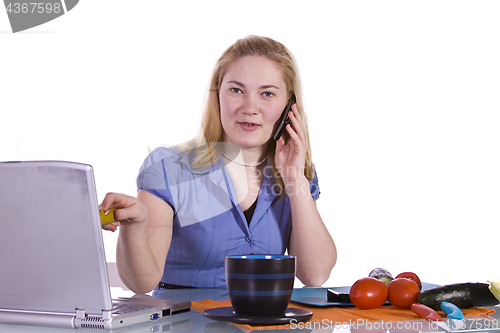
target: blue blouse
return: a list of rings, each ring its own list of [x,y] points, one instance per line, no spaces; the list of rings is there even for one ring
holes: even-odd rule
[[[228,255],[249,254],[284,254],[287,248],[292,227],[291,210],[288,197],[277,195],[274,186],[271,167],[267,166],[264,172],[264,179],[257,200],[257,205],[249,225],[237,199],[236,190],[230,175],[221,158],[209,167],[199,170],[192,168],[190,161],[193,157],[193,153],[184,153],[175,148],[160,147],[155,149],[145,160],[140,170],[137,180],[138,189],[143,189],[162,199],[173,208],[174,215],[172,240],[166,261],[162,282],[177,285],[199,287],[225,287],[224,257]],[[311,195],[315,201],[320,195],[316,174],[310,184]]]

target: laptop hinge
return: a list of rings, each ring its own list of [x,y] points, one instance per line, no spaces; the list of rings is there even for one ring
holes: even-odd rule
[[[102,318],[106,321],[111,320],[112,316],[112,310],[103,310],[102,313]]]
[[[107,329],[107,322],[108,324],[111,317],[111,311],[103,311],[101,315],[89,315],[85,313],[85,310],[81,309],[76,309],[76,316],[74,322],[75,329],[76,328],[99,329]]]
[[[76,309],[76,318],[77,320],[81,320],[81,319],[85,318],[85,310],[80,309]]]

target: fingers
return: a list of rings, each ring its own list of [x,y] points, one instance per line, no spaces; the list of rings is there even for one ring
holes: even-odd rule
[[[295,103],[292,107],[292,111],[289,112],[289,123],[286,128],[289,138],[286,142],[283,136],[277,141],[275,163],[277,168],[281,175],[282,179],[287,183],[304,176],[303,170],[305,163],[307,146],[306,148],[305,126],[301,116],[298,112]]]
[[[121,223],[117,221],[110,224],[107,224],[102,226],[102,229],[110,231],[115,232],[120,224]]]
[[[299,113],[298,113],[296,104],[295,103],[292,107],[292,111],[289,112],[289,117],[290,123],[292,126],[287,125],[286,129],[289,134],[291,138],[296,140],[298,139],[303,142],[305,142],[304,127],[303,121],[300,117]]]
[[[137,204],[138,200],[137,198],[123,194],[109,192],[111,193],[107,193],[105,197],[99,206],[99,208],[106,212],[113,208],[120,209],[131,207],[136,204]],[[116,216],[116,211],[115,214]]]
[[[283,134],[280,138],[276,143],[276,151],[277,153],[283,150],[286,145],[292,145],[296,148],[301,148],[305,146],[305,134],[304,125],[302,120],[297,110],[296,104],[293,104],[288,116],[289,122],[286,126],[286,130],[290,137],[291,141],[285,142],[285,137]]]
[[[134,223],[140,223],[147,220],[147,210],[143,203],[134,197],[123,194],[115,193],[107,193],[105,197],[99,206],[100,209],[106,212],[113,208],[117,209],[114,213],[114,215],[116,222],[111,223],[103,226],[103,229],[108,230],[115,231],[119,225]]]
[[[121,208],[115,211],[115,220],[122,222],[139,223],[145,221],[147,218],[147,210],[144,204],[140,200],[133,198],[135,199],[133,204],[123,208]]]
[[[277,152],[282,150],[286,143],[285,140],[285,136],[283,135],[281,135],[279,139],[276,142],[276,150]],[[288,124],[287,127],[289,126]]]
[[[107,193],[105,197],[99,206],[99,208],[105,212],[107,212],[112,208],[121,208],[124,206],[126,199],[122,197],[124,196],[123,194],[115,193],[109,192],[111,193]]]

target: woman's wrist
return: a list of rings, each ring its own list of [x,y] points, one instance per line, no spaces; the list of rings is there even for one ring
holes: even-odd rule
[[[294,196],[311,195],[309,183],[308,179],[304,176],[301,176],[296,178],[290,179],[284,179],[283,177],[283,180],[288,197]]]
[[[147,221],[137,223],[133,223],[129,222],[121,223],[120,228],[120,232],[119,236],[128,243],[130,242],[134,243],[138,242],[142,242],[143,240],[147,240]]]

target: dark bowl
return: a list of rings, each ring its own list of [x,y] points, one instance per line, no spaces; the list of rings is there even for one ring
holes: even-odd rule
[[[225,265],[226,281],[229,297],[234,310],[237,314],[246,316],[259,317],[276,317],[284,315],[289,303],[292,294],[295,275],[295,267],[296,259],[294,256],[276,255],[233,255],[225,257]]]

